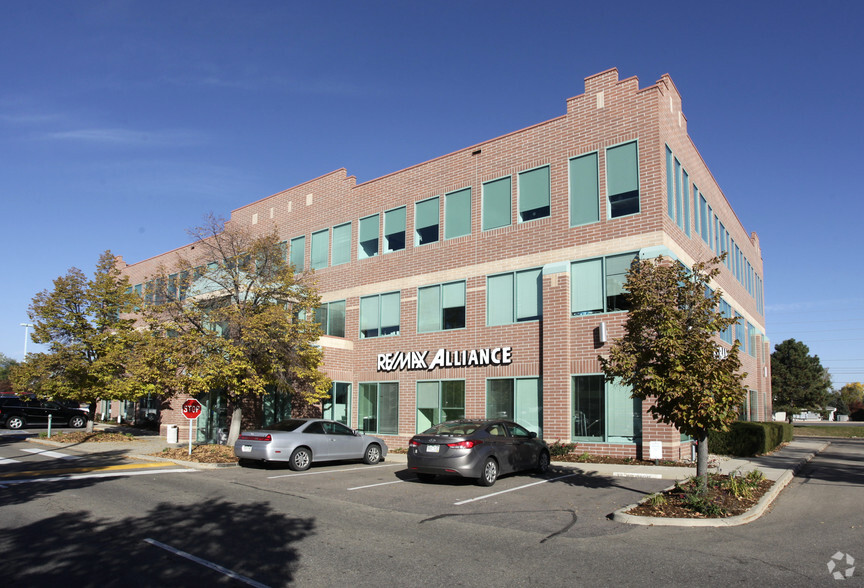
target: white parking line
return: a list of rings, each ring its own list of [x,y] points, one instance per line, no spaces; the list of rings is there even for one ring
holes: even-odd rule
[[[397,481],[386,482],[355,487],[349,488],[346,490],[350,491],[360,489],[370,488],[375,487],[393,484],[402,483],[406,480],[395,480]]]
[[[71,455],[59,452],[58,452],[36,448],[26,448],[21,450],[24,452],[46,456],[49,457],[70,460],[78,459],[80,456]]]
[[[310,471],[274,476],[269,476],[268,479],[272,479],[288,477],[312,475],[331,473],[338,473],[359,470],[368,470],[381,467],[391,467],[403,464],[389,463],[387,464],[372,466],[367,466],[337,470],[330,470]]]
[[[454,505],[461,505],[476,501],[477,501],[522,489],[545,483],[552,482],[562,479],[575,476],[582,475],[582,472],[579,472],[557,477],[532,483],[506,490],[501,491],[454,503]]]
[[[268,586],[245,576],[239,574],[219,565],[208,561],[152,539],[146,537],[145,542],[160,548],[221,573],[229,577],[240,581],[257,588],[269,588]]]
[[[22,463],[18,460],[6,458],[0,458],[0,465],[7,464]]]

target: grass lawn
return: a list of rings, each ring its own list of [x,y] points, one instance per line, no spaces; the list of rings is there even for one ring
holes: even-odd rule
[[[803,425],[794,427],[794,433],[795,437],[834,437],[849,438],[864,437],[864,426],[844,425]]]

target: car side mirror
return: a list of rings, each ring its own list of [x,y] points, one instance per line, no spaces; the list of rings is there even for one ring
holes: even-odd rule
[[[529,438],[533,438],[532,439],[537,437],[537,433],[533,431],[529,432]]]
[[[360,431],[355,429],[353,432],[354,436],[360,436],[363,434]]]

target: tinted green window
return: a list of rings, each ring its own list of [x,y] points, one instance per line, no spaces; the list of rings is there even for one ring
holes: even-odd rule
[[[471,232],[471,188],[466,188],[458,191],[449,193],[445,195],[445,224],[444,229],[445,235],[445,239],[449,239],[470,234]]]
[[[689,175],[686,171],[682,169],[682,189],[683,211],[684,218],[683,220],[685,232],[689,238],[691,235],[690,200],[689,187]]]
[[[362,431],[371,433],[386,434],[398,434],[398,383],[392,382],[385,383],[361,383],[359,392],[358,405],[358,425]]]
[[[491,326],[538,319],[542,314],[542,272],[540,268],[526,270],[487,277],[487,324]]]
[[[482,226],[483,230],[487,230],[510,225],[511,223],[511,179],[509,176],[483,184],[482,205]]]
[[[463,380],[445,381],[417,382],[417,432],[422,432],[440,422],[465,418],[465,384]]]
[[[575,226],[599,221],[599,192],[598,169],[598,153],[592,153],[569,160],[570,200],[570,225]]]
[[[418,289],[418,332],[429,332],[461,328],[465,328],[465,282],[460,281],[441,285],[435,285]]]
[[[637,144],[632,142],[607,149],[606,154],[607,191],[609,206],[609,217],[613,218],[638,213],[640,209],[639,199],[638,162]]]
[[[315,321],[321,325],[324,334],[332,336],[345,337],[345,301],[338,301],[323,304],[315,310],[314,317]]]
[[[360,219],[359,224],[358,259],[362,259],[372,257],[378,255],[379,223],[379,215],[378,214]]]
[[[434,197],[415,204],[415,245],[422,245],[439,241],[439,197]]]
[[[322,401],[322,414],[323,418],[334,420],[342,423],[348,426],[350,417],[351,384],[344,382],[333,382],[329,397]]]
[[[405,249],[406,217],[406,207],[399,208],[385,212],[384,219],[385,252],[391,252]]]
[[[574,262],[571,266],[571,314],[576,315],[599,313],[604,311],[603,290],[603,273],[602,260],[597,259],[588,261]]]
[[[298,272],[304,270],[305,256],[305,235],[291,240],[290,245],[290,262]]]
[[[671,150],[667,146],[666,151],[666,172],[667,194],[667,213],[670,219],[675,220],[675,213],[674,200],[675,196],[674,183],[673,158]]]
[[[328,266],[329,242],[329,228],[312,234],[311,245],[311,262],[310,264],[313,269],[320,269]]]
[[[519,208],[520,220],[522,222],[550,216],[550,170],[547,166],[540,168],[518,173]]]
[[[630,397],[630,391],[627,387],[605,382],[603,376],[597,375],[573,376],[573,440],[580,441],[623,443],[635,443],[641,440],[641,401]]]
[[[333,266],[347,263],[351,260],[351,251],[352,231],[351,222],[339,225],[333,228],[331,263]]]
[[[506,419],[513,420],[542,436],[542,429],[540,420],[541,410],[540,382],[539,378],[497,378],[487,380],[487,396],[486,417],[490,419]]]
[[[394,335],[398,335],[400,331],[400,292],[393,292],[385,294],[364,297],[360,299],[360,338]]]

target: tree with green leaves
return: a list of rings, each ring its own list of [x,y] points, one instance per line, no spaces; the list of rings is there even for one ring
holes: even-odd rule
[[[827,396],[831,386],[830,374],[822,365],[818,356],[809,354],[809,347],[802,342],[792,339],[788,339],[775,346],[775,350],[771,355],[772,386],[775,411],[786,411],[788,421],[792,422],[793,416],[805,410],[818,410],[824,407],[828,400]]]
[[[151,336],[132,369],[138,380],[171,393],[181,392],[193,395],[215,389],[227,391],[231,420],[228,441],[232,445],[239,434],[245,400],[273,391],[290,393],[294,414],[306,412],[329,393],[331,381],[319,370],[324,354],[316,344],[322,333],[319,324],[311,320],[320,301],[310,273],[299,275],[287,261],[285,248],[276,231],[261,235],[210,216],[203,226],[189,231],[196,240],[188,255],[180,256],[172,268],[163,267],[151,280],[145,294],[144,316]]]
[[[10,379],[11,368],[19,363],[12,358],[9,357],[4,354],[0,353],[0,393],[11,393],[12,389]]]
[[[843,385],[834,395],[832,399],[839,415],[849,415],[853,408],[859,406],[864,400],[864,385],[860,382],[854,382]]]
[[[620,382],[630,387],[634,398],[654,400],[649,412],[659,422],[670,424],[698,441],[697,472],[703,489],[707,483],[708,431],[727,430],[736,419],[746,393],[742,382],[746,374],[740,373],[739,341],[727,353],[716,341],[717,334],[734,326],[735,318],[724,316],[717,308],[723,292],[711,289],[708,284],[719,274],[718,266],[722,258],[696,263],[691,271],[680,263],[660,258],[634,261],[628,272],[625,286],[630,307],[623,337],[613,342],[607,356],[599,358],[606,380]]]
[[[42,398],[89,403],[92,421],[97,400],[104,397],[131,400],[141,396],[140,390],[129,382],[125,362],[141,337],[133,327],[133,321],[120,316],[133,310],[136,298],[130,291],[128,281],[117,268],[115,256],[107,250],[100,257],[93,277],[89,278],[78,268],[73,268],[53,281],[53,289],[42,291],[33,298],[28,313],[34,328],[31,337],[34,342],[47,346],[47,351],[28,354],[24,361],[12,369],[11,378],[15,392],[33,394]]]

